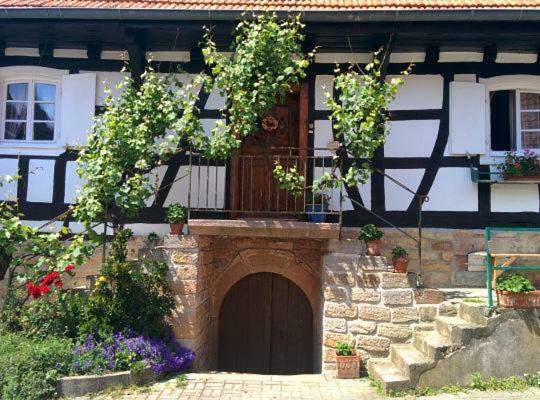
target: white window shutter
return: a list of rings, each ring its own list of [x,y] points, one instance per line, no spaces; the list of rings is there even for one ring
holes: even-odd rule
[[[86,137],[93,123],[93,118],[95,111],[96,73],[84,73],[82,74],[70,74],[62,77],[61,88],[61,115],[60,113],[61,140],[62,144],[77,145],[81,145],[86,143]]]
[[[450,119],[449,123],[450,143],[449,150],[451,154],[461,155],[468,154],[485,154],[487,133],[486,122],[486,90],[485,85],[473,82],[450,82],[450,106],[449,115]]]

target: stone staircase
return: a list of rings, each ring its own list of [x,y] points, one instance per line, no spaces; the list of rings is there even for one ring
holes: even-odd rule
[[[440,387],[451,384],[469,384],[471,373],[480,372],[484,376],[497,376],[501,377],[537,371],[540,367],[540,326],[537,312],[531,311],[501,310],[503,313],[492,315],[487,307],[464,302],[457,304],[457,316],[436,316],[435,321],[435,330],[414,332],[412,343],[391,345],[388,359],[373,358],[368,361],[367,368],[370,376],[382,382],[384,390],[399,390],[422,386]]]

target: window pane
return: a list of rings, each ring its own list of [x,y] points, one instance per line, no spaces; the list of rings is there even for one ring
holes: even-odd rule
[[[50,101],[54,102],[55,98],[56,87],[52,84],[36,83],[35,86],[35,100],[38,101]]]
[[[17,102],[6,102],[6,120],[26,120],[27,110],[27,103]]]
[[[525,149],[540,149],[540,131],[535,131],[531,132],[523,132],[521,133],[522,137],[522,147]]]
[[[540,112],[522,112],[521,115],[521,129],[540,129]]]
[[[25,140],[26,134],[26,122],[6,122],[5,127],[5,139],[10,140]]]
[[[521,109],[523,110],[540,109],[540,94],[536,93],[521,93],[520,104]]]
[[[26,83],[15,83],[13,84],[8,84],[7,87],[7,100],[20,100],[24,101],[27,100],[28,84]]]
[[[38,123],[34,123],[34,128],[33,139],[36,140],[53,140],[54,138],[54,124],[52,123],[44,123],[40,122]]]
[[[512,147],[512,125],[515,123],[511,117],[515,106],[515,98],[512,91],[491,91],[490,95],[491,145],[492,150],[499,151],[509,151]]]
[[[55,108],[54,104],[46,103],[35,103],[34,112],[34,120],[54,120],[54,116]]]

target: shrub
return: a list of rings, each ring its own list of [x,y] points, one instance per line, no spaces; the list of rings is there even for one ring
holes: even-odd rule
[[[361,229],[358,236],[358,239],[366,241],[370,241],[379,240],[384,236],[384,233],[380,230],[373,224],[368,224],[361,228]]]
[[[497,280],[497,289],[503,291],[518,293],[526,292],[535,290],[535,288],[531,281],[522,275],[518,274],[506,274],[501,276]]]
[[[408,257],[408,253],[404,248],[400,246],[397,246],[392,249],[392,258],[395,259],[406,258]]]
[[[111,337],[101,341],[90,335],[81,343],[73,349],[73,360],[70,366],[70,371],[77,374],[100,374],[107,371],[139,370],[145,366],[149,366],[155,373],[167,373],[184,371],[190,367],[195,357],[194,353],[179,346],[173,336],[163,340],[152,339],[142,335],[137,335],[131,331],[126,334],[116,333]]]
[[[171,224],[185,222],[187,218],[187,208],[178,203],[172,203],[168,208],[166,214],[166,222],[170,223]]]
[[[348,343],[342,342],[338,342],[336,345],[336,355],[341,356],[349,356],[353,355],[353,352],[350,344]]]
[[[49,296],[48,298],[35,300],[24,307],[20,321],[21,327],[26,334],[33,337],[44,339],[50,336],[66,337],[74,339],[78,337],[78,330],[85,318],[84,316],[86,299],[79,293],[61,290],[57,292],[55,296]]]
[[[56,394],[55,386],[56,380],[61,374],[67,372],[66,365],[70,365],[72,342],[68,340],[55,338],[44,340],[31,339],[19,334],[7,334],[0,337],[0,397],[4,400],[41,400],[51,398]]]

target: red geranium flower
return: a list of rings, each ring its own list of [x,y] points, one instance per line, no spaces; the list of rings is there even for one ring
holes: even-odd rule
[[[33,284],[35,283],[30,282],[26,284],[26,287],[28,292],[32,297],[36,299],[40,297],[42,295],[42,291],[40,286]],[[48,289],[46,286],[45,287]]]
[[[520,167],[521,169],[521,164],[520,163],[516,163],[515,162],[514,167],[519,169]]]
[[[51,285],[58,277],[59,279],[59,274],[57,271],[53,271],[45,276],[42,282],[42,285]]]
[[[72,264],[70,264],[66,266],[64,270],[67,272],[73,271],[72,270],[76,267]]]
[[[41,295],[45,295],[48,294],[50,290],[48,286],[44,285],[41,285],[40,284],[39,289],[41,293]]]
[[[55,282],[55,286],[60,288],[61,287],[63,286],[63,282],[59,280]]]

